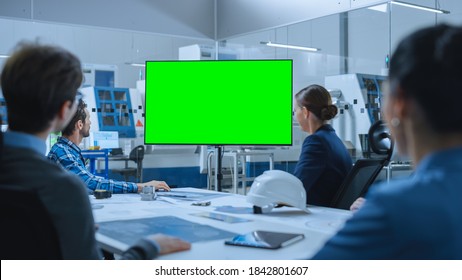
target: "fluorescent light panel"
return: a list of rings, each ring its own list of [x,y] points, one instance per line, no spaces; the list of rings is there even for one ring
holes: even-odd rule
[[[424,6],[413,4],[408,3],[399,1],[390,1],[391,4],[393,4],[397,5],[411,8],[418,9],[431,12],[444,14],[448,14],[451,12],[444,10],[438,9]]]
[[[9,58],[9,55],[0,54],[0,58]]]
[[[145,67],[145,64],[143,63],[127,63],[128,65],[138,67]]]
[[[271,47],[285,48],[292,49],[300,50],[309,51],[315,52],[320,50],[319,48],[307,47],[298,46],[285,44],[281,44],[269,42],[261,42],[261,43]]]

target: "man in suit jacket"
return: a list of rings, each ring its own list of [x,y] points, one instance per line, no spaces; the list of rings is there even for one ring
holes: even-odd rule
[[[3,138],[0,165],[0,189],[35,190],[50,216],[58,237],[62,258],[67,259],[99,259],[100,255],[95,238],[95,226],[86,188],[80,179],[45,158],[46,146],[45,142],[49,133],[63,128],[74,114],[80,97],[76,93],[82,81],[82,71],[80,62],[77,57],[65,50],[58,47],[24,44],[7,60],[1,74],[1,86],[7,104],[9,127]],[[163,236],[154,236],[141,240],[124,254],[122,258],[133,259],[151,259],[159,254],[188,249],[190,245],[182,241]],[[27,259],[27,251],[23,256]]]

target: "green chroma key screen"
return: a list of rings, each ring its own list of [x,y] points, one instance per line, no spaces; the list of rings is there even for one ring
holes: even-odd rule
[[[233,60],[231,61],[150,61],[146,62],[145,144],[194,145],[292,145],[292,60]]]

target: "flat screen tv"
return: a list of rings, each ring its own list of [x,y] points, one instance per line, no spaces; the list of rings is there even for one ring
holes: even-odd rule
[[[292,60],[230,60],[226,61],[146,61],[145,144],[166,145],[242,145],[246,146],[265,145],[283,146],[292,144]]]

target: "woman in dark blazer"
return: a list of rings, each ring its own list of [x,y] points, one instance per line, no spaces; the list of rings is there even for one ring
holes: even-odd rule
[[[311,85],[298,92],[295,96],[295,116],[302,130],[310,134],[304,141],[300,157],[298,162],[295,168],[294,175],[302,181],[307,194],[307,203],[310,204],[324,206],[329,206],[336,193],[352,166],[352,160],[345,146],[342,141],[336,134],[334,129],[328,123],[337,113],[337,107],[333,104],[329,93],[324,87],[317,85]]]

